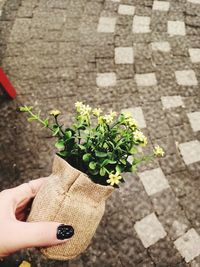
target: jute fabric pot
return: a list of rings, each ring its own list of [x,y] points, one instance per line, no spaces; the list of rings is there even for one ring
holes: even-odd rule
[[[105,207],[105,202],[115,188],[108,186],[103,186],[92,182],[87,176],[87,175],[74,168],[56,154],[53,164],[52,173],[42,187],[34,199],[28,219],[29,222],[50,221],[54,221],[66,224],[72,225],[74,229],[74,236],[65,243],[60,245],[53,246],[46,248],[41,248],[41,252],[47,257],[52,259],[65,260],[73,258],[77,256],[87,248],[97,228],[104,213]]]

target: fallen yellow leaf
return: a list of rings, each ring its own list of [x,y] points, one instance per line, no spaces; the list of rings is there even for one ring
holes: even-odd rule
[[[21,267],[31,267],[31,264],[29,262],[25,261],[24,261],[18,266]]]

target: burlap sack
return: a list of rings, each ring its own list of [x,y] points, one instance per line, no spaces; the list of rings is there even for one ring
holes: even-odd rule
[[[87,248],[95,232],[104,213],[105,207],[105,201],[115,188],[108,186],[103,186],[93,183],[85,174],[74,168],[61,158],[57,156],[55,156],[52,173],[40,190],[34,199],[28,221],[54,221],[66,224],[72,225],[75,232],[73,237],[63,244],[46,248],[41,248],[41,252],[47,257],[52,259],[65,260],[73,258],[77,256]]]

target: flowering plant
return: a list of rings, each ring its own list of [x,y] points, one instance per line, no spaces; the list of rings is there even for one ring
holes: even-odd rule
[[[75,103],[76,110],[76,114],[74,123],[71,127],[65,128],[59,123],[58,118],[60,114],[60,110],[53,110],[49,113],[53,118],[55,122],[51,123],[49,117],[43,120],[40,116],[40,114],[34,114],[31,106],[26,106],[20,107],[20,111],[28,112],[30,116],[27,121],[37,121],[50,130],[53,136],[57,138],[55,145],[58,150],[57,155],[58,155],[74,167],[87,174],[93,182],[103,185],[110,185],[115,187],[119,187],[119,183],[125,181],[122,177],[122,173],[136,171],[138,166],[141,162],[150,160],[158,156],[164,156],[163,148],[156,146],[150,155],[144,156],[145,155],[138,156],[138,147],[147,145],[147,139],[140,130],[136,122],[129,112],[120,113],[117,117],[117,113],[112,111],[109,114],[103,115],[101,109],[99,108],[92,109],[89,105],[86,105],[81,102]]]

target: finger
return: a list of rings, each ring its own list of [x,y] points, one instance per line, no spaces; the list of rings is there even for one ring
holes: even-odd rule
[[[58,239],[58,228],[61,224],[57,222],[34,222],[30,223],[22,222],[15,222],[17,223],[13,223],[12,227],[9,227],[9,234],[6,238],[8,244],[12,251],[11,252],[22,249],[32,247],[37,247],[50,246],[54,245],[61,244],[71,238],[73,238],[74,231],[72,227],[68,226],[67,231],[67,235],[65,231],[65,236],[66,238],[62,240]]]
[[[45,182],[47,178],[38,178],[40,179],[33,180],[27,183],[25,183],[14,188],[5,190],[0,193],[0,215],[5,217],[12,216],[14,214],[17,207],[25,205],[29,200],[35,196],[41,187],[44,182]]]
[[[22,205],[24,204],[24,200],[26,200],[28,201],[36,195],[43,184],[47,179],[48,178],[41,178],[34,180],[30,181],[27,183],[22,184],[16,187],[11,189],[12,190],[15,197],[16,202],[18,206],[22,203]]]

